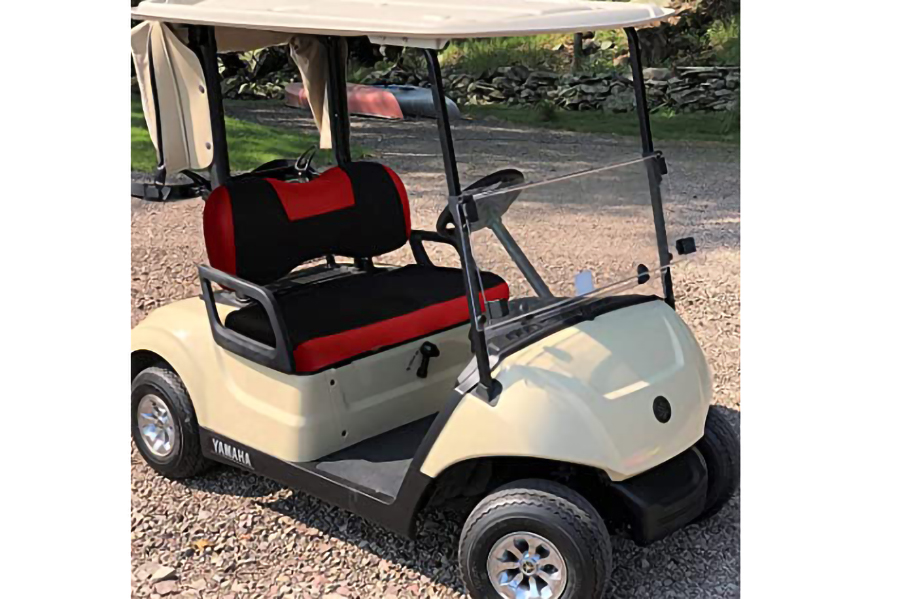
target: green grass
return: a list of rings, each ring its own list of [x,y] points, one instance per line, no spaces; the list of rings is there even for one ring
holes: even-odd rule
[[[226,126],[231,167],[234,172],[248,171],[268,161],[281,158],[295,158],[311,147],[318,147],[318,137],[285,128],[276,128],[234,118],[226,117]],[[147,131],[140,100],[133,97],[131,101],[131,170],[142,172],[154,172],[157,162],[156,153]],[[315,162],[320,165],[329,163],[331,153],[322,151]],[[366,152],[355,146],[352,150],[354,157],[366,156]]]
[[[508,107],[504,106],[467,106],[463,108],[466,115],[478,118],[492,117],[511,123],[534,127],[581,132],[628,136],[639,136],[639,127],[637,117],[634,113],[610,114],[599,112],[581,112],[560,110],[550,111],[545,108]],[[676,114],[668,112],[651,113],[651,126],[654,139],[678,141],[708,141],[730,143],[740,143],[739,114],[712,114],[704,113]]]
[[[451,42],[446,49],[442,51],[440,56],[442,65],[451,66],[462,72],[478,74],[501,67],[515,65],[522,65],[532,69],[557,69],[566,58],[552,49],[565,41],[568,36],[552,35],[539,35],[537,36],[477,39],[464,40]]]

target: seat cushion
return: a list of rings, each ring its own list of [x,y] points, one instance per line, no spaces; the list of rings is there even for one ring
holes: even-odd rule
[[[367,354],[402,344],[467,323],[469,316],[462,272],[458,269],[415,265],[348,276],[316,284],[299,286],[276,295],[276,300],[282,311],[293,351],[296,372],[306,374],[337,366]],[[259,305],[252,305],[230,313],[225,320],[225,326],[250,338],[274,347],[274,336],[264,311]],[[487,301],[509,299],[508,285],[498,276],[483,271],[482,280]]]
[[[331,254],[351,258],[372,258],[400,248],[408,241],[410,234],[409,202],[405,187],[395,172],[382,165],[369,162],[356,162],[329,169],[312,181],[301,183],[254,177],[235,178],[212,192],[205,204],[203,218],[204,235],[210,266],[257,284],[268,284],[286,275],[302,263]]]

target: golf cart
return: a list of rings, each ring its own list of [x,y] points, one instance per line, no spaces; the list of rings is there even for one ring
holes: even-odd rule
[[[154,310],[132,333],[132,437],[145,462],[165,477],[192,477],[218,462],[260,474],[339,506],[401,534],[414,537],[417,514],[426,506],[454,502],[472,506],[459,543],[459,563],[466,588],[473,597],[601,598],[612,567],[608,524],[647,544],[717,512],[737,489],[738,439],[712,402],[711,376],[700,346],[675,310],[673,267],[695,255],[694,239],[685,235],[670,246],[661,192],[667,163],[653,146],[636,27],[652,25],[673,12],[653,5],[565,0],[497,0],[491,4],[337,0],[316,6],[294,0],[146,0],[134,8],[133,53],[162,182],[167,172],[189,176],[204,192],[203,228],[209,264],[198,266],[202,294]],[[513,167],[486,174],[466,188],[461,185],[437,52],[451,39],[589,31],[624,27],[629,41],[632,79],[642,142],[641,152],[539,180]],[[367,36],[373,43],[421,49],[427,63],[448,193],[433,231],[413,229],[416,202],[395,170],[378,162],[352,160],[345,77],[347,36]],[[320,172],[310,154],[237,175],[230,170],[216,52],[287,43],[302,75],[323,147],[332,149],[336,166]],[[590,227],[608,218],[637,235],[608,243],[607,235],[567,234],[569,213]],[[531,241],[584,251],[561,266],[527,250]],[[616,256],[599,258],[590,250],[598,239]],[[409,243],[412,259],[397,265],[396,253]],[[438,265],[441,251],[453,256],[453,266]]]

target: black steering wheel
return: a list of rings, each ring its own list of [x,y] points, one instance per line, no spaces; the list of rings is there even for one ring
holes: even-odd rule
[[[472,232],[489,227],[495,222],[500,220],[515,200],[519,197],[521,190],[515,190],[507,193],[493,195],[475,201],[478,214],[478,221],[470,224],[470,228]],[[523,184],[525,180],[523,173],[517,169],[503,169],[479,179],[464,189],[463,193],[468,194],[481,193],[498,190]],[[445,206],[438,218],[436,225],[436,232],[451,239],[455,236],[455,224],[448,206]],[[454,228],[447,228],[452,224]]]
[[[295,181],[306,182],[318,177],[319,173],[312,164],[314,158],[318,150],[314,147],[308,150],[295,160],[287,159],[276,159],[263,164],[257,167],[251,172],[236,176],[232,179],[246,177],[263,177],[286,181]]]

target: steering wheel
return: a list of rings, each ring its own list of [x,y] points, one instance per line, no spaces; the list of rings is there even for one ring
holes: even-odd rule
[[[295,160],[285,159],[279,159],[273,160],[256,167],[253,171],[234,177],[235,179],[250,176],[271,178],[284,181],[310,181],[319,175],[312,162],[318,150],[314,147],[308,150]]]
[[[312,147],[302,154],[296,161],[295,167],[300,176],[301,180],[309,181],[319,176],[319,173],[312,164],[313,160],[318,152],[318,148]]]
[[[478,214],[478,221],[470,224],[470,230],[474,232],[489,227],[500,220],[515,200],[519,197],[521,190],[517,190],[506,193],[493,195],[475,201]],[[465,188],[462,192],[471,194],[492,191],[523,184],[525,180],[523,173],[516,169],[503,169],[482,178]],[[455,224],[448,206],[445,206],[438,218],[436,226],[436,231],[443,236],[451,238],[455,236]],[[454,225],[451,230],[448,225]]]

